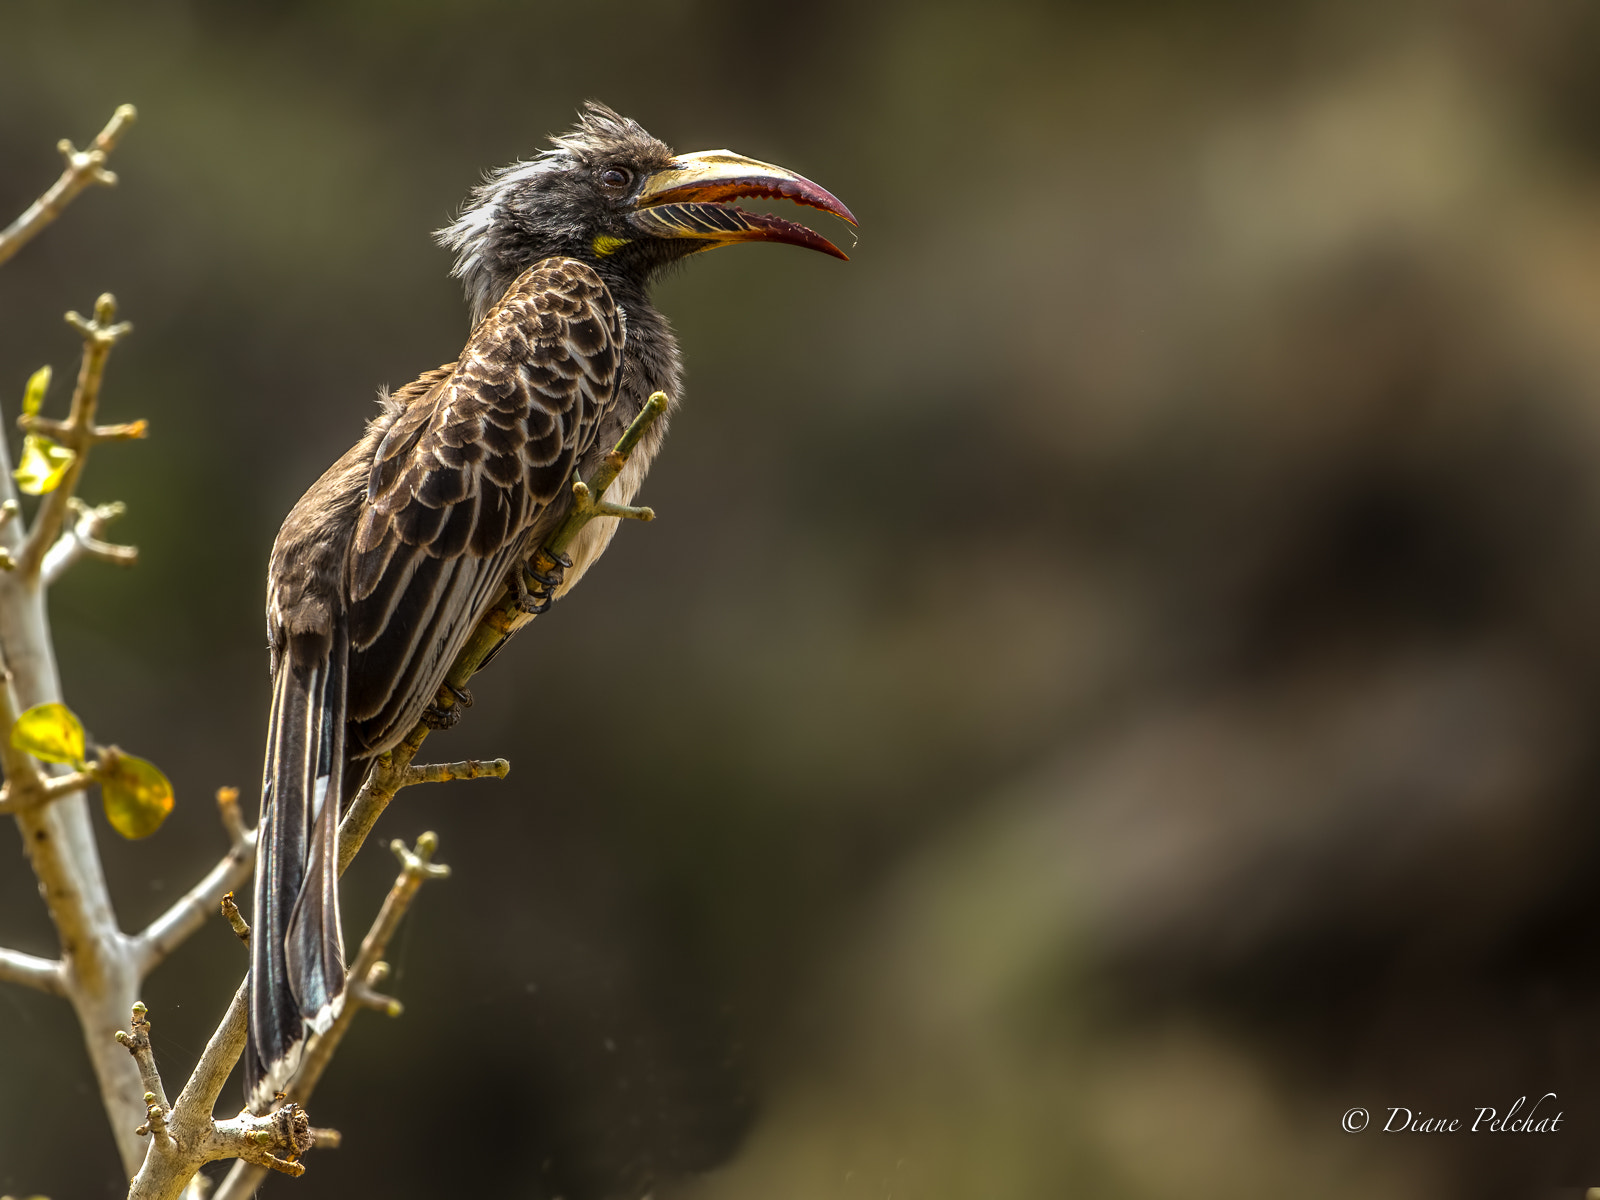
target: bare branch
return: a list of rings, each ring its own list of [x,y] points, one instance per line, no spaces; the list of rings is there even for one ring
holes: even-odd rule
[[[65,989],[62,978],[63,964],[58,960],[46,959],[14,950],[0,948],[0,981],[24,985],[57,996],[65,996]]]
[[[211,1131],[208,1162],[223,1158],[237,1158],[261,1168],[268,1168],[293,1176],[304,1175],[305,1167],[292,1159],[306,1152],[316,1143],[305,1110],[290,1102],[269,1116],[257,1117],[244,1113],[228,1121],[215,1122]],[[277,1152],[288,1153],[291,1157],[285,1160]]]
[[[254,830],[247,831],[244,826],[238,802],[239,792],[237,788],[223,787],[217,790],[215,797],[219,812],[219,816],[230,840],[230,845],[236,846],[248,838],[254,838]]]
[[[237,788],[220,788],[217,794],[217,801],[224,826],[230,837],[230,850],[202,879],[143,931],[129,941],[135,969],[142,979],[199,928],[222,901],[224,892],[229,894],[249,878],[254,868],[255,830],[245,830],[239,817]]]
[[[13,746],[9,735],[23,706],[59,700],[61,693],[44,612],[42,588],[10,572],[0,574],[0,642],[5,646],[6,662],[0,664],[0,760],[7,776],[8,806],[15,815],[21,840],[62,947],[62,962],[50,976],[38,969],[19,973],[24,980],[49,988],[48,977],[75,1008],[124,1167],[132,1173],[145,1152],[134,1133],[138,1078],[133,1062],[112,1049],[112,1036],[136,996],[136,983],[127,956],[127,940],[118,927],[99,860],[80,777],[55,778],[30,755]],[[0,505],[0,535],[13,545],[17,522],[6,518]],[[3,442],[0,438],[0,489],[12,481]]]
[[[324,1149],[338,1149],[342,1144],[342,1135],[338,1129],[313,1127],[310,1131],[314,1147]]]
[[[480,778],[505,778],[511,769],[507,759],[494,759],[485,761],[475,760],[420,765],[410,765],[406,767],[400,786],[405,787],[423,783],[436,783],[457,780],[468,780]]]
[[[134,1005],[134,1034],[119,1032],[116,1038],[133,1053],[146,1086],[144,1097],[148,1120],[138,1133],[151,1135],[151,1145],[129,1189],[130,1200],[176,1200],[192,1191],[190,1184],[200,1165],[221,1159],[241,1159],[261,1169],[273,1169],[296,1177],[305,1171],[296,1160],[316,1143],[307,1116],[302,1107],[292,1103],[263,1118],[243,1113],[229,1120],[215,1121],[211,1115],[215,1094],[207,1099],[192,1091],[195,1075],[174,1106],[167,1106],[153,1059],[144,1005]],[[231,1008],[239,1010],[240,1036],[230,1055],[215,1035],[202,1056],[202,1066],[208,1066],[207,1079],[223,1057],[228,1058],[217,1082],[218,1088],[242,1045],[243,987]]]
[[[0,786],[0,815],[14,815],[28,808],[36,808],[81,791],[96,780],[92,773],[79,771],[57,776],[41,774],[35,787],[20,787],[14,796],[10,784]]]
[[[402,868],[347,973],[346,997],[328,1030],[308,1041],[298,1071],[284,1093],[288,1106],[307,1103],[358,1011],[364,1007],[381,1009],[391,1016],[399,1016],[402,1006],[395,1000],[380,995],[373,989],[387,977],[388,968],[381,958],[416,893],[425,881],[449,877],[449,867],[431,862],[437,846],[437,835],[429,831],[419,836],[414,849],[409,849],[396,838],[390,845]],[[260,1167],[236,1162],[212,1200],[243,1200],[252,1195],[265,1174]]]
[[[150,1025],[147,1006],[141,1000],[132,1006],[132,1033],[120,1030],[115,1035],[117,1042],[127,1049],[137,1064],[145,1091],[145,1103],[160,1114],[159,1124],[152,1118],[150,1132],[165,1132],[165,1115],[170,1107],[166,1099],[163,1085],[154,1059],[150,1036]]]
[[[402,868],[347,973],[347,985],[358,1004],[345,1003],[327,1031],[309,1040],[299,1069],[286,1092],[287,1099],[303,1102],[309,1099],[360,1006],[382,1009],[392,1016],[400,1015],[398,1002],[377,994],[373,988],[387,977],[388,967],[382,960],[387,947],[418,889],[427,880],[449,878],[449,867],[431,862],[437,846],[437,835],[428,831],[418,837],[414,851],[397,838],[390,844]]]
[[[426,725],[420,722],[393,751],[378,757],[341,821],[338,851],[338,869],[341,874],[346,870],[393,796],[405,785],[406,771],[429,731]]]
[[[39,577],[45,556],[62,532],[69,506],[93,440],[94,420],[105,365],[114,344],[133,329],[129,323],[116,321],[116,301],[109,292],[98,297],[92,321],[69,311],[67,321],[80,331],[85,346],[67,423],[62,426],[61,443],[76,453],[57,487],[45,495],[28,538],[16,558],[16,569],[26,578]]]
[[[141,440],[148,436],[148,421],[143,419],[128,423],[109,425],[92,425],[82,430],[75,428],[70,421],[65,421],[34,415],[22,414],[17,419],[17,426],[27,433],[37,433],[59,440],[69,438],[80,439],[90,444],[114,441]]]
[[[220,1092],[244,1048],[247,1035],[248,983],[248,978],[239,985],[222,1020],[205,1047],[175,1105],[176,1120],[184,1134],[202,1131],[210,1121]]]
[[[107,524],[127,511],[121,501],[91,507],[75,495],[68,500],[68,509],[75,517],[45,556],[41,569],[41,577],[46,586],[52,585],[76,562],[85,557],[97,558],[120,566],[134,566],[139,556],[136,547],[115,544],[102,540]]]
[[[250,927],[245,920],[234,899],[233,891],[229,891],[222,898],[220,902],[220,909],[223,916],[228,922],[236,936],[243,942],[248,944],[250,936]]]
[[[0,234],[0,263],[5,262],[47,225],[80,193],[91,184],[110,186],[116,183],[116,175],[105,168],[106,159],[128,126],[136,119],[137,113],[133,105],[125,104],[117,109],[90,149],[78,152],[65,138],[57,145],[66,160],[65,170],[55,183]]]

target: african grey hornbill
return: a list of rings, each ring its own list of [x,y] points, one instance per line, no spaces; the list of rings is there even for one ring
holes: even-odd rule
[[[832,243],[804,226],[723,203],[744,196],[782,197],[855,220],[829,192],[790,171],[719,150],[679,156],[632,121],[591,102],[576,128],[538,157],[491,173],[438,239],[452,251],[471,306],[473,330],[460,357],[388,396],[364,435],[295,505],[276,539],[269,568],[267,617],[273,676],[255,887],[246,1086],[253,1106],[265,1103],[293,1075],[307,1029],[326,1029],[342,1000],[344,969],[334,860],[339,806],[360,784],[369,760],[395,746],[428,710],[455,656],[484,613],[510,588],[533,613],[570,588],[606,547],[618,522],[597,518],[573,542],[564,571],[524,581],[527,559],[566,514],[574,471],[587,477],[655,390],[679,396],[680,360],[672,329],[650,302],[648,287],[659,270],[698,251],[744,241],[779,241],[846,257]],[[664,422],[655,424],[607,496],[630,502],[661,442]]]

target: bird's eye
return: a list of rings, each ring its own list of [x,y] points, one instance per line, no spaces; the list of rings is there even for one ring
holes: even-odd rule
[[[625,187],[631,182],[632,175],[625,169],[613,167],[603,171],[600,176],[601,182],[609,188],[618,189]]]

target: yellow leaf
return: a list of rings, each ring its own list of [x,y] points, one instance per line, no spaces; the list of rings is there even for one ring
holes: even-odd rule
[[[26,386],[22,407],[23,415],[34,416],[39,412],[52,378],[52,368],[46,364],[31,375]]]
[[[11,745],[44,761],[66,763],[81,767],[84,763],[85,735],[81,722],[64,704],[46,703],[31,707],[20,716],[11,733]]]
[[[172,785],[161,771],[148,761],[116,751],[108,751],[97,767],[96,774],[101,786],[103,803],[107,819],[117,832],[127,839],[142,838],[156,832],[175,805]]]
[[[21,491],[31,495],[42,495],[55,489],[76,457],[75,452],[42,435],[30,434],[25,437],[21,463],[13,472]]]

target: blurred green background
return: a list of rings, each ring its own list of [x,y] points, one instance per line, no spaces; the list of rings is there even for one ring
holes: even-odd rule
[[[148,843],[102,839],[125,928],[147,922],[223,850],[210,793],[237,783],[253,807],[267,697],[262,602],[265,557],[281,515],[372,414],[372,395],[456,355],[465,308],[431,237],[484,169],[534,152],[598,96],[682,150],[727,147],[804,172],[845,199],[862,221],[851,264],[773,246],[704,255],[658,291],[685,344],[690,391],[643,496],[661,519],[624,530],[600,568],[479,678],[477,707],[430,757],[509,756],[511,778],[408,791],[384,817],[379,840],[437,829],[454,878],[423,893],[392,953],[403,1019],[361,1018],[311,1110],[347,1140],[269,1194],[712,1200],[1553,1196],[1600,1179],[1600,319],[1600,10],[1581,0],[876,3],[65,3],[0,0],[0,221],[56,178],[56,138],[86,142],[123,100],[142,114],[114,158],[121,186],[92,191],[0,273],[0,396],[8,428],[28,373],[52,362],[61,407],[78,342],[59,314],[111,289],[137,329],[111,361],[105,419],[150,418],[151,440],[96,452],[83,495],[129,502],[116,536],[142,548],[136,571],[81,564],[51,601],[69,699],[96,735],[160,762],[179,788],[179,810]],[[123,1194],[77,1030],[61,1002],[0,987],[0,1191],[70,1197]],[[244,965],[219,919],[151,979],[146,993],[169,1086],[186,1075]],[[1558,1136],[1382,1136],[1388,1105],[1457,1117],[1551,1090],[1568,1117]],[[31,874],[7,831],[0,943],[54,954]],[[395,870],[377,846],[346,877],[347,929],[358,938]],[[1377,1116],[1364,1135],[1339,1130],[1352,1105]]]

